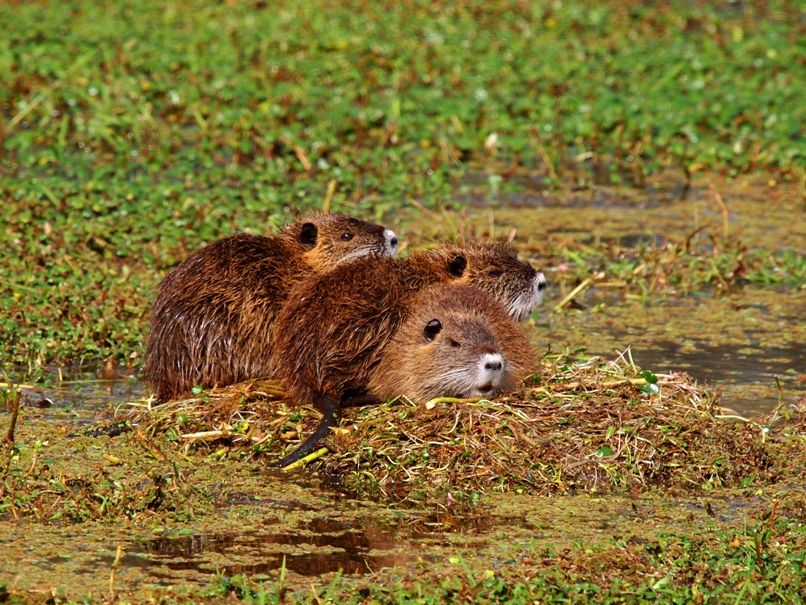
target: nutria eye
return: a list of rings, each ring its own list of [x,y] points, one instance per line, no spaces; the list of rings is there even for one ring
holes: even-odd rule
[[[353,233],[347,232],[345,232],[341,234],[341,239],[344,241],[350,241],[354,237]]]
[[[461,347],[460,343],[452,339],[449,339],[449,343],[451,347],[455,348],[459,348]]]
[[[441,322],[437,319],[433,319],[427,323],[423,331],[425,339],[429,341],[433,341],[441,330],[442,326]]]
[[[497,278],[501,276],[503,272],[500,270],[494,269],[489,272],[489,276],[493,278]]]

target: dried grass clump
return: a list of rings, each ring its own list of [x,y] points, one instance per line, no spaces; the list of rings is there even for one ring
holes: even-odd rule
[[[256,380],[202,392],[196,396],[180,399],[157,405],[134,405],[123,412],[128,418],[142,426],[148,435],[153,436],[163,433],[181,444],[186,454],[196,447],[206,448],[224,443],[234,446],[259,448],[265,444],[272,445],[281,436],[290,437],[285,429],[298,414],[285,406],[285,391],[273,382],[265,380]],[[311,416],[311,426],[315,422]]]
[[[386,405],[345,410],[345,420],[327,442],[330,452],[309,466],[336,477],[347,488],[363,497],[421,500],[450,493],[454,499],[488,491],[520,490],[536,494],[625,492],[665,486],[685,490],[738,485],[749,481],[767,483],[781,479],[781,473],[802,478],[806,464],[806,406],[798,406],[760,421],[748,421],[716,405],[714,392],[699,386],[686,374],[643,375],[625,358],[606,363],[596,358],[580,363],[557,357],[544,360],[523,391],[495,401],[442,402],[424,407],[401,399]],[[281,390],[267,382],[254,382],[209,392],[205,396],[155,407],[141,416],[153,432],[172,431],[188,452],[192,445],[230,443],[275,461],[316,425],[318,414],[287,407]]]

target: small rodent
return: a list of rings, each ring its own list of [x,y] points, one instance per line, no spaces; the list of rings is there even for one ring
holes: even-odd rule
[[[170,272],[160,284],[151,314],[144,368],[146,380],[157,399],[162,401],[188,394],[195,385],[204,387],[223,386],[245,380],[272,375],[270,356],[273,324],[291,289],[303,278],[327,272],[344,264],[367,256],[394,256],[397,250],[397,239],[394,232],[379,225],[338,213],[308,215],[294,222],[278,235],[272,237],[238,234],[211,243],[190,256]]]
[[[534,352],[521,329],[492,296],[476,288],[447,284],[430,286],[418,294],[411,313],[384,348],[379,362],[370,375],[369,391],[384,400],[403,395],[416,402],[424,402],[439,396],[463,398],[478,396],[488,397],[517,388],[534,367]]]
[[[298,449],[280,462],[284,465],[307,454],[338,420],[341,405],[346,399],[378,395],[368,391],[370,378],[381,358],[381,352],[415,308],[418,293],[431,284],[448,283],[468,285],[490,294],[514,319],[523,320],[542,298],[546,284],[545,277],[527,263],[518,260],[513,248],[505,244],[476,242],[465,244],[452,244],[418,253],[406,259],[362,259],[301,283],[289,295],[275,325],[275,344],[272,363],[290,398],[301,403],[313,403],[323,414],[322,424]]]

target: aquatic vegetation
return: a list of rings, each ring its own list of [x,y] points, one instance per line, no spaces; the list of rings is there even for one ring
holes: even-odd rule
[[[796,2],[456,2],[450,3],[190,2],[81,2],[0,4],[0,465],[0,602],[243,602],[247,603],[804,602],[806,425],[798,361],[806,266],[797,228],[802,223],[804,94],[801,5]],[[523,391],[494,402],[438,402],[426,410],[403,401],[350,410],[322,456],[295,474],[270,468],[319,418],[313,410],[289,407],[271,382],[254,381],[156,406],[138,392],[88,410],[40,391],[83,369],[137,381],[149,302],[158,280],[193,249],[233,231],[272,232],[300,210],[325,206],[409,229],[409,249],[453,236],[512,237],[522,256],[545,268],[553,290],[529,327],[548,353]],[[721,385],[700,385],[684,374],[636,367],[627,354],[612,363],[571,353],[578,346],[605,353],[637,341],[635,331],[649,332],[663,355],[661,339],[704,356],[732,348],[738,374],[740,357],[763,357],[776,411],[743,419]],[[310,550],[334,573],[303,575]],[[335,573],[349,548],[357,566]],[[167,573],[171,586],[154,586],[155,568]],[[230,549],[231,536],[251,538]]]
[[[418,503],[450,499],[472,503],[485,493],[513,491],[541,495],[571,493],[623,493],[662,487],[686,491],[769,483],[803,474],[803,410],[791,412],[788,422],[778,415],[750,421],[720,407],[712,390],[698,386],[684,374],[657,375],[650,371],[640,372],[625,359],[608,364],[594,358],[586,361],[557,355],[548,357],[522,391],[497,401],[439,402],[425,408],[403,401],[346,412],[346,420],[327,442],[333,451],[312,464],[312,468],[332,477],[358,497]],[[278,460],[292,441],[309,432],[317,414],[285,407],[282,390],[264,381],[253,381],[146,409],[134,407],[130,419],[153,437],[180,445],[183,452],[215,450],[246,459]],[[779,424],[787,428],[787,438],[775,439]]]
[[[661,169],[677,170],[686,179],[706,169],[735,174],[762,170],[775,182],[799,179],[803,169],[802,94],[796,2],[638,5],[605,2],[592,9],[574,3],[481,5],[471,2],[390,6],[368,2],[360,10],[307,3],[138,3],[138,8],[100,2],[0,6],[0,109],[4,122],[0,171],[1,270],[7,277],[0,285],[0,348],[5,369],[107,360],[139,368],[143,319],[153,287],[166,270],[204,242],[240,229],[262,232],[278,227],[295,209],[330,206],[378,219],[414,205],[426,208],[456,206],[456,193],[470,169],[484,173],[492,191],[509,187],[509,175],[527,174],[548,186],[588,189],[601,183],[627,182],[643,186]],[[793,259],[781,275],[757,252],[744,254],[751,283],[794,283],[802,273]],[[718,283],[732,270],[737,251],[731,250],[712,268],[696,259],[694,282]]]
[[[341,428],[327,440],[328,452],[301,472],[284,473],[269,466],[317,422],[315,411],[285,407],[282,390],[266,381],[253,381],[221,389],[199,390],[189,398],[155,406],[147,398],[98,412],[92,425],[81,410],[25,407],[0,459],[0,523],[40,523],[41,530],[26,529],[26,543],[52,539],[53,528],[81,525],[88,537],[98,532],[107,548],[111,526],[164,537],[165,549],[186,540],[192,549],[215,548],[215,536],[242,535],[261,541],[261,531],[276,532],[280,553],[292,529],[302,544],[312,540],[306,520],[339,515],[330,531],[344,527],[346,509],[408,526],[422,524],[449,528],[467,519],[485,519],[496,537],[479,549],[472,532],[432,551],[425,560],[391,559],[391,568],[376,570],[370,579],[336,574],[311,582],[271,564],[269,577],[223,573],[208,587],[137,588],[120,572],[120,594],[185,602],[212,602],[225,596],[239,601],[342,602],[436,602],[473,595],[494,602],[521,602],[523,596],[551,601],[572,598],[593,602],[650,598],[689,599],[701,595],[717,601],[746,594],[784,600],[799,593],[804,581],[802,524],[806,517],[804,485],[806,422],[803,405],[784,405],[763,418],[745,419],[720,406],[715,394],[684,375],[638,371],[627,354],[613,362],[556,355],[547,357],[521,392],[494,402],[437,401],[420,407],[402,401],[361,409],[349,408]],[[118,549],[140,553],[126,565],[143,556],[142,539],[120,538]],[[338,495],[323,496],[309,481],[339,485]],[[570,523],[560,536],[544,535],[546,524]],[[591,506],[613,512],[596,522],[589,518]],[[27,591],[5,585],[10,598],[26,598]],[[115,566],[108,557],[109,591],[114,590]],[[5,407],[16,409],[15,392],[6,390]],[[87,593],[65,581],[71,598]],[[82,561],[79,557],[65,572],[68,579]],[[698,532],[686,531],[696,512]],[[271,528],[283,518],[289,530]],[[606,530],[586,537],[599,523]],[[297,569],[293,549],[288,563]]]
[[[635,603],[658,602],[761,602],[802,603],[803,588],[806,584],[806,543],[795,522],[776,518],[773,510],[767,519],[760,518],[744,531],[709,529],[697,537],[667,534],[648,540],[635,536],[592,548],[580,545],[557,552],[526,547],[517,553],[522,565],[514,565],[514,558],[484,569],[459,556],[451,557],[443,569],[426,568],[423,572],[425,579],[363,585],[337,578],[312,595],[289,591],[282,582],[261,584],[243,576],[217,579],[210,589],[216,596],[231,595],[246,603],[271,602],[272,598],[291,598],[297,602],[316,603],[331,599],[338,602],[393,604],[414,602],[433,605],[450,602],[499,603]]]

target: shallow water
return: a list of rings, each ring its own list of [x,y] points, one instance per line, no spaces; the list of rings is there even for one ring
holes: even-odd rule
[[[806,293],[781,295],[775,292],[741,291],[722,297],[694,296],[645,304],[635,301],[612,300],[610,293],[599,293],[593,288],[582,297],[587,305],[605,304],[596,312],[570,311],[559,314],[545,312],[537,316],[533,336],[538,344],[559,351],[566,347],[573,351],[582,348],[588,353],[610,359],[627,349],[638,367],[659,373],[684,372],[719,392],[721,404],[744,416],[760,416],[770,411],[782,400],[791,403],[806,392],[806,331],[798,317],[806,317]]]
[[[710,292],[662,293],[645,301],[634,300],[613,289],[591,287],[575,299],[581,308],[555,313],[551,310],[575,284],[562,286],[563,263],[550,252],[584,246],[618,245],[626,256],[640,249],[662,247],[671,239],[684,242],[694,231],[724,235],[723,216],[708,185],[718,193],[728,212],[728,238],[742,242],[749,249],[806,253],[806,205],[796,185],[774,184],[759,179],[730,182],[715,176],[697,179],[690,187],[677,175],[665,174],[644,190],[604,186],[559,194],[546,191],[540,178],[521,174],[509,178],[520,186],[518,191],[496,194],[487,186],[489,175],[475,172],[466,179],[461,194],[470,209],[410,218],[409,232],[425,239],[438,238],[446,230],[459,237],[510,237],[521,251],[540,264],[550,285],[543,306],[533,314],[535,325],[530,335],[540,350],[581,350],[610,359],[629,348],[636,365],[658,372],[683,371],[721,392],[723,404],[748,417],[769,412],[780,400],[792,402],[806,392],[806,283],[798,290],[740,286],[727,294]]]
[[[326,581],[335,574],[378,580],[388,573],[416,575],[422,566],[447,566],[450,558],[460,555],[490,570],[516,565],[524,555],[544,547],[558,549],[581,543],[608,543],[615,536],[630,540],[647,540],[662,532],[692,532],[704,527],[740,526],[763,501],[757,497],[716,496],[682,499],[655,496],[594,498],[590,496],[539,498],[509,494],[498,496],[493,508],[474,518],[414,511],[391,511],[373,503],[334,498],[303,481],[266,478],[286,494],[281,502],[243,494],[239,502],[221,506],[214,518],[167,527],[149,527],[123,521],[113,527],[100,522],[61,526],[0,519],[0,548],[5,554],[0,573],[16,589],[48,591],[51,586],[62,586],[67,595],[105,596],[118,545],[123,549],[115,576],[115,589],[133,594],[155,586],[204,586],[217,574],[232,575],[244,572],[254,579],[276,579],[280,569],[285,566],[291,586],[305,586],[314,578]]]
[[[728,213],[729,237],[740,240],[748,246],[776,250],[792,248],[803,252],[806,247],[806,206],[798,185],[781,183],[771,186],[763,179],[745,179],[733,182],[715,175],[698,179],[688,187],[679,176],[666,173],[645,189],[601,186],[589,189],[559,193],[544,190],[539,180],[515,176],[509,180],[522,184],[518,191],[496,195],[474,181],[466,185],[460,197],[471,203],[468,211],[449,213],[445,217],[457,232],[469,234],[489,229],[500,238],[516,230],[516,241],[528,247],[539,246],[547,241],[562,242],[622,241],[627,244],[661,242],[671,237],[685,237],[694,230],[705,227],[722,232],[722,209],[715,202],[710,185],[719,195]],[[418,224],[416,216],[412,221],[427,237],[444,229],[445,225],[429,221]]]
[[[487,508],[454,511],[450,502],[427,503],[419,510],[399,510],[372,502],[355,500],[303,473],[287,477],[254,462],[244,464],[237,475],[223,473],[202,456],[195,456],[195,465],[211,464],[210,478],[198,487],[201,497],[214,507],[211,514],[173,518],[171,514],[138,515],[135,522],[120,518],[76,524],[0,517],[0,576],[14,588],[46,592],[58,585],[67,596],[107,596],[110,575],[119,545],[123,551],[114,578],[115,589],[133,595],[154,587],[205,587],[217,573],[230,577],[243,572],[253,578],[275,580],[284,566],[290,586],[305,587],[311,582],[327,581],[335,575],[379,581],[391,577],[417,577],[422,567],[445,566],[460,556],[488,569],[518,568],[520,561],[542,548],[556,549],[577,544],[607,544],[615,538],[643,542],[661,533],[692,533],[706,527],[741,526],[774,496],[763,489],[753,495],[713,494],[682,498],[664,494],[647,494],[635,497],[591,496],[538,497],[513,494],[493,494]],[[48,456],[81,455],[88,448],[104,450],[122,438],[97,437],[89,440],[79,437],[92,423],[105,423],[140,385],[124,377],[97,384],[82,382],[65,383],[44,393],[52,405],[27,409],[19,430],[21,444],[35,427],[53,426],[68,439]],[[85,464],[90,472],[113,473],[88,460]],[[150,481],[151,472],[140,471],[144,481]]]
[[[23,404],[31,407],[46,408],[56,406],[68,409],[98,409],[144,398],[145,387],[135,372],[120,369],[110,373],[105,370],[96,370],[84,368],[62,368],[50,370],[45,376],[41,386],[22,386]]]

